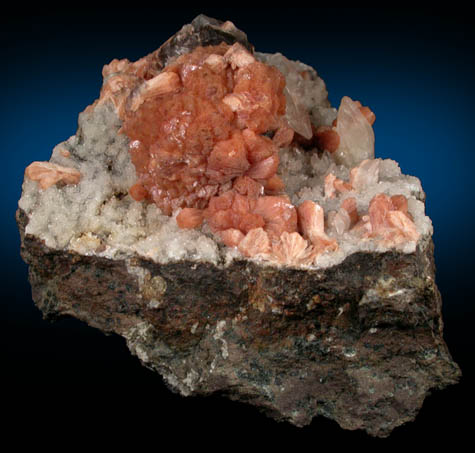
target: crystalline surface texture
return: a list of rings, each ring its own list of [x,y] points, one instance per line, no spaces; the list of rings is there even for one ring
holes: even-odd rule
[[[135,111],[125,114],[124,131],[131,140],[132,160],[137,170],[144,198],[152,200],[165,214],[170,214],[180,207],[206,208],[211,197],[230,187],[229,183],[238,176],[248,173],[259,176],[261,180],[268,179],[275,174],[276,168],[265,171],[257,167],[261,161],[277,156],[277,149],[270,140],[257,134],[278,129],[279,118],[285,111],[285,99],[283,95],[284,78],[276,69],[256,61],[248,54],[252,60],[240,68],[228,62],[230,58],[224,56],[230,49],[228,45],[198,47],[192,53],[182,56],[164,70],[178,74],[181,85],[176,91],[148,99]],[[266,148],[259,154],[249,147],[250,140],[257,142],[254,147]],[[246,134],[252,138],[246,140]]]
[[[54,148],[50,163],[34,163],[27,169],[17,215],[22,244],[22,257],[28,262],[34,300],[47,319],[71,315],[107,333],[118,333],[144,365],[160,373],[169,386],[183,395],[221,394],[256,405],[273,418],[304,426],[319,414],[334,420],[347,429],[361,429],[375,436],[388,436],[394,428],[414,418],[429,392],[457,382],[461,373],[442,340],[441,298],[435,283],[431,220],[425,215],[424,194],[419,179],[402,174],[395,160],[374,158],[373,113],[347,96],[338,110],[329,105],[325,84],[313,68],[280,55],[257,54],[234,24],[199,16],[154,52],[134,62],[115,59],[103,68],[104,81],[100,98],[79,115],[78,133]]]

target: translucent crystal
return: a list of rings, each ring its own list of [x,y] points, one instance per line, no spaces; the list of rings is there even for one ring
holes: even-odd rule
[[[346,165],[348,167],[354,167],[364,160],[374,158],[374,144],[375,140],[372,126],[360,109],[361,104],[354,101],[349,96],[344,96],[338,109],[336,131],[340,138],[340,143],[334,154],[334,158],[337,163]]]

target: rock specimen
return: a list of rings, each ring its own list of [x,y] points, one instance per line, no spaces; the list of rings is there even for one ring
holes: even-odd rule
[[[337,110],[329,104],[325,85],[313,68],[280,55],[259,54],[233,24],[199,16],[154,52],[135,62],[114,60],[103,68],[104,83],[98,100],[79,115],[78,133],[54,148],[50,162],[34,162],[27,168],[17,214],[23,257],[28,264],[34,301],[48,319],[71,315],[105,332],[120,334],[144,365],[158,372],[173,391],[186,395],[222,394],[257,406],[273,418],[304,426],[317,415],[329,417],[347,429],[362,429],[375,436],[388,436],[395,427],[414,419],[428,392],[456,383],[461,374],[442,339],[441,298],[435,283],[431,220],[425,215],[423,190],[417,177],[403,175],[394,160],[374,158],[374,112],[346,95]]]

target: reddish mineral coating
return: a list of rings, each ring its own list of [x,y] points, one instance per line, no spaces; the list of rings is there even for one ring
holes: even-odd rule
[[[373,125],[375,121],[376,117],[374,113],[368,106],[362,106],[361,102],[357,100],[353,101],[356,103],[359,108],[360,111],[369,123],[371,125]],[[335,127],[337,123],[337,119],[335,119],[332,124],[333,127]]]
[[[224,244],[230,247],[237,247],[245,236],[244,235],[240,230],[232,228],[224,230],[223,230],[219,232],[219,235]]]
[[[340,142],[340,138],[338,134],[332,127],[328,126],[319,126],[316,130],[315,134],[317,138],[318,147],[323,150],[326,150],[330,152],[334,152],[338,149]]]
[[[207,168],[205,173],[210,183],[215,184],[223,184],[243,174],[251,167],[247,157],[247,149],[242,135],[240,131],[235,131],[230,138],[216,143],[208,157]]]
[[[248,176],[240,176],[234,180],[233,185],[233,189],[240,194],[248,197],[253,199],[257,199],[258,197],[262,196],[264,192],[264,188],[262,184]]]
[[[252,229],[264,226],[265,222],[261,216],[257,215],[252,212],[257,199],[240,194],[233,190],[230,190],[219,196],[213,197],[204,212],[204,216],[207,220],[210,227],[213,232],[217,232],[229,229],[235,229],[239,230],[245,234]]]
[[[202,224],[203,220],[203,211],[199,209],[195,208],[183,208],[177,216],[176,219],[178,226],[183,229],[192,229],[198,227]]]
[[[295,135],[294,130],[289,127],[284,125],[284,126],[279,128],[274,135],[272,139],[273,142],[278,148],[288,146],[293,140]]]
[[[259,196],[263,189],[255,186],[256,182],[250,183],[251,179],[244,177],[236,181],[234,189],[230,190],[219,196],[213,197],[204,211],[204,215],[212,231],[217,232],[229,229],[237,229],[246,235],[251,229],[262,228],[273,238],[279,238],[284,231],[291,232],[297,231],[297,213],[287,196]]]
[[[373,125],[375,121],[376,117],[374,113],[375,112],[372,112],[370,108],[366,106],[361,106],[359,110],[365,117],[371,126],[372,125]]]
[[[283,232],[293,232],[297,231],[298,223],[297,210],[291,203],[289,198],[284,195],[279,196],[268,196],[260,197],[256,202],[254,212],[262,217],[265,223],[264,228],[271,238],[279,238]]]
[[[280,177],[276,175],[274,175],[265,182],[264,189],[265,193],[271,195],[275,195],[279,194],[283,192],[285,187],[284,183]]]
[[[129,190],[131,197],[137,201],[140,201],[145,200],[148,194],[147,190],[139,183],[135,183]]]
[[[276,173],[279,165],[279,149],[301,140],[282,118],[285,112],[284,77],[277,69],[259,62],[241,44],[200,47],[178,58],[161,72],[155,69],[150,55],[132,64],[127,60],[115,60],[103,70],[105,81],[99,102],[111,98],[123,122],[122,130],[130,139],[130,154],[139,179],[130,189],[130,195],[137,201],[153,201],[167,216],[180,209],[176,219],[179,228],[190,229],[199,227],[205,220],[213,232],[229,247],[235,247],[246,257],[260,256],[281,264],[312,264],[318,255],[338,248],[337,242],[325,234],[323,208],[311,201],[306,201],[296,208],[284,192],[284,183]],[[355,198],[347,198],[340,205],[353,230],[395,243],[416,238],[418,234],[407,210],[407,200],[402,195],[390,197],[380,194],[371,201],[369,214],[359,218]],[[333,152],[339,147],[340,138],[333,126],[312,126],[314,134],[308,144]],[[325,180],[325,196],[332,197],[354,189],[352,182],[344,182],[330,173]],[[376,117],[372,111],[358,103],[360,110],[372,126]],[[273,132],[272,139],[263,133]]]
[[[132,90],[125,105],[123,130],[131,140],[130,153],[138,175],[138,182],[131,190],[131,196],[138,200],[146,199],[154,202],[164,213],[169,215],[179,208],[187,207],[205,209],[212,197],[222,192],[224,186],[238,176],[245,175],[264,183],[275,175],[278,165],[278,147],[269,138],[259,135],[265,132],[280,130],[279,143],[289,140],[290,134],[281,118],[285,112],[284,77],[277,69],[259,62],[239,44],[231,46],[221,44],[217,46],[198,47],[192,52],[182,56],[163,70]]]
[[[282,195],[284,184],[276,174],[279,163],[278,148],[291,144],[295,133],[282,118],[285,112],[284,77],[277,69],[259,62],[239,44],[231,46],[223,45],[201,48],[179,58],[158,75],[152,75],[145,83],[131,90],[125,105],[123,131],[131,138],[130,152],[140,180],[129,190],[133,199],[154,201],[165,214],[171,214],[177,209],[182,208],[176,219],[180,228],[195,228],[205,221],[227,246],[237,247],[246,256],[269,253],[284,233],[299,235],[297,211],[287,196]],[[274,130],[273,139],[261,134]]]

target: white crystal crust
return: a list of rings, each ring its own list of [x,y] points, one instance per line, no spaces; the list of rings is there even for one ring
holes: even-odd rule
[[[19,206],[28,217],[25,233],[41,240],[47,247],[57,250],[67,250],[85,255],[95,255],[113,259],[139,256],[160,263],[184,260],[207,262],[227,266],[235,259],[246,259],[235,250],[218,244],[206,226],[195,230],[183,230],[178,228],[175,218],[163,215],[155,205],[134,201],[127,192],[136,180],[135,169],[130,159],[128,138],[119,132],[121,123],[112,104],[107,102],[88,109],[79,115],[78,133],[54,148],[50,162],[80,171],[82,177],[77,185],[55,185],[41,191],[36,182],[25,177]],[[330,173],[345,181],[349,180],[349,168],[325,151],[322,155],[295,147],[281,149],[279,173],[293,204],[297,206],[305,200],[312,200],[323,207],[327,221],[330,211],[338,211],[341,202],[348,197],[356,197],[358,212],[367,212],[370,200],[379,193],[390,195],[403,194],[408,200],[408,209],[422,238],[432,234],[432,223],[425,214],[424,195],[419,179],[402,174],[397,163],[391,159],[379,160],[379,177],[367,186],[332,198],[326,197],[324,191],[324,179]],[[325,85],[313,69],[299,62],[291,62],[281,55],[257,54],[258,58],[278,67],[285,75],[295,111],[307,110],[314,125],[329,125],[336,116],[336,110],[330,106]],[[328,267],[339,263],[351,254],[359,251],[384,252],[389,250],[374,240],[360,240],[349,232],[328,230],[329,234],[338,240],[339,250],[320,256],[313,267]],[[405,253],[414,253],[416,244],[411,241],[398,249]],[[313,71],[311,80],[305,80],[296,76],[305,70]],[[302,130],[304,136],[306,126]]]

